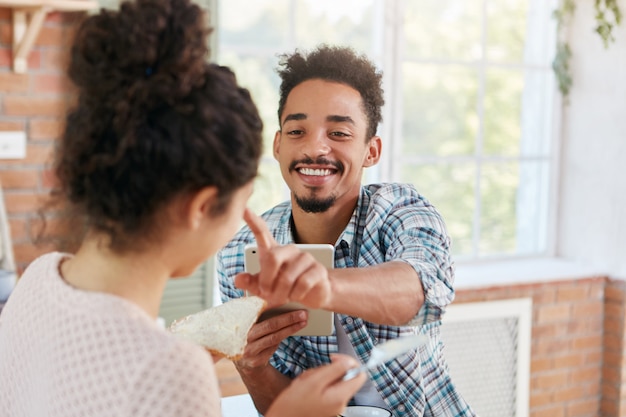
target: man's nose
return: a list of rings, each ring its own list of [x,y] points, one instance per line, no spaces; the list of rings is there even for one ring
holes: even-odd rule
[[[325,131],[316,131],[307,136],[303,142],[302,141],[303,146],[302,150],[303,154],[312,158],[329,154],[331,150],[330,140],[327,136]]]

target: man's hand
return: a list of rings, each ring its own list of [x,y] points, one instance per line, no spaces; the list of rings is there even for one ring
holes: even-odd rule
[[[254,325],[248,333],[248,341],[241,359],[235,362],[238,369],[243,372],[252,371],[256,368],[262,367],[268,364],[269,360],[283,339],[294,334],[306,326],[308,315],[307,310],[297,310],[270,318]]]
[[[294,245],[279,245],[274,239],[263,220],[248,209],[244,212],[244,219],[256,238],[259,254],[260,270],[259,274],[240,273],[235,278],[235,285],[240,288],[267,300],[270,307],[284,304],[291,301],[296,301],[308,307],[315,308],[326,308],[330,302],[331,286],[328,271],[324,266],[315,260],[313,256],[300,250]]]

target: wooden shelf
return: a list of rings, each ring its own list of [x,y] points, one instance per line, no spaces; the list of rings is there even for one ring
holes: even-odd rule
[[[47,14],[54,11],[62,11],[66,12],[79,11],[87,11],[97,9],[100,4],[95,0],[0,0],[0,7],[13,8],[13,70],[18,73],[25,73],[27,69],[27,61],[28,55],[38,35],[45,20]]]

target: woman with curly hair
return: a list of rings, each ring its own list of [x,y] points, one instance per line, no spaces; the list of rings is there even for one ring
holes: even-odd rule
[[[67,204],[82,227],[73,231],[82,238],[76,253],[53,252],[40,257],[27,268],[0,316],[0,414],[12,416],[134,416],[216,416],[220,414],[220,393],[211,356],[201,347],[174,337],[156,323],[164,287],[170,278],[187,276],[228,241],[239,227],[242,217],[262,234],[269,233],[260,219],[246,209],[262,150],[262,122],[247,90],[239,87],[231,70],[207,62],[207,29],[201,9],[189,0],[139,0],[122,4],[119,11],[102,10],[81,23],[72,48],[68,75],[79,91],[77,103],[67,116],[66,126],[57,151],[54,168],[58,182],[52,197]],[[340,381],[343,373],[357,362],[339,355],[331,364],[303,373],[273,404],[265,416],[320,416],[338,414],[364,381],[362,375],[351,381]],[[269,236],[259,235],[259,240],[271,240]]]

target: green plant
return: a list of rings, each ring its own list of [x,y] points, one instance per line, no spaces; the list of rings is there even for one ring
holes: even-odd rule
[[[570,70],[570,62],[572,55],[571,49],[565,37],[565,32],[570,21],[575,11],[575,0],[562,0],[560,5],[553,13],[553,17],[557,23],[557,38],[556,53],[552,63],[552,67],[557,80],[559,90],[565,99],[568,98],[573,82]],[[618,0],[595,0],[594,8],[596,13],[595,16],[596,26],[595,31],[601,38],[605,47],[608,48],[609,44],[615,41],[613,33],[614,29],[621,23],[622,17],[621,11],[617,3]]]

